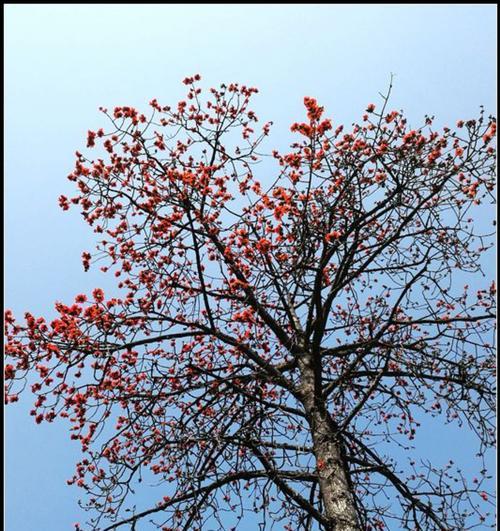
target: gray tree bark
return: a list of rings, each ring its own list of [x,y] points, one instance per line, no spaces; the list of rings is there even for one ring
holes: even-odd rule
[[[301,388],[304,406],[307,413],[312,435],[314,452],[316,458],[320,489],[326,516],[331,523],[331,531],[361,531],[348,476],[348,471],[339,442],[336,437],[335,426],[328,413],[319,388],[319,375],[315,374],[314,365],[310,357],[298,361],[301,373]]]

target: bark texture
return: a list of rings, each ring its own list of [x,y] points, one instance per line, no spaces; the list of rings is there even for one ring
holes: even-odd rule
[[[304,405],[310,424],[322,498],[325,514],[331,523],[331,531],[359,531],[360,529],[355,505],[348,474],[348,469],[344,459],[340,441],[336,437],[335,424],[329,416],[321,396],[321,392],[311,358],[301,360],[300,366],[302,381],[301,387]]]

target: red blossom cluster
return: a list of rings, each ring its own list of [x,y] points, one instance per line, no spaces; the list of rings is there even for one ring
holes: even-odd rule
[[[436,133],[429,117],[421,128],[410,128],[402,112],[368,105],[363,120],[348,130],[323,117],[325,111],[313,97],[304,98],[307,121],[294,123],[290,129],[301,134],[286,153],[272,152],[278,178],[258,177],[261,144],[269,132],[270,122],[260,127],[249,102],[258,89],[234,83],[203,92],[198,74],[185,78],[187,97],[171,107],[151,99],[151,118],[128,106],[114,107],[109,130],[88,131],[87,146],[102,155],[90,159],[77,151],[74,169],[68,177],[78,187],[75,197],[59,196],[61,209],[77,206],[98,237],[97,258],[107,260],[101,269],[116,276],[119,296],[107,298],[102,288],[78,294],[70,304],[55,303],[56,316],[50,323],[27,312],[22,323],[6,311],[6,403],[15,402],[28,378],[36,400],[31,413],[36,423],[69,418],[71,439],[80,442],[84,456],[69,482],[87,491],[89,505],[99,516],[91,529],[103,528],[101,518],[111,518],[109,530],[150,517],[160,529],[195,529],[229,507],[234,513],[234,500],[283,521],[285,530],[317,525],[328,530],[342,517],[353,528],[383,529],[388,520],[415,529],[463,528],[464,520],[485,520],[473,497],[488,501],[482,478],[452,496],[448,487],[457,478],[450,469],[391,463],[379,442],[418,443],[419,417],[445,415],[449,422],[471,423],[485,448],[493,442],[491,422],[492,342],[486,341],[494,314],[495,284],[471,294],[450,289],[455,274],[480,273],[480,255],[489,247],[465,212],[491,199],[495,181],[493,140],[497,125],[493,118],[457,122],[458,133],[447,128]],[[143,472],[159,479],[167,493],[144,514],[125,510]],[[380,487],[400,506],[394,513],[381,502]],[[94,255],[82,252],[84,270],[90,269]]]

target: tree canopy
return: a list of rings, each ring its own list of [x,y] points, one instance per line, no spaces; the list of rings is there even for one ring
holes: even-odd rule
[[[479,455],[494,444],[494,359],[495,285],[482,274],[482,254],[492,246],[492,236],[477,219],[478,205],[494,200],[496,120],[483,114],[438,131],[429,116],[420,127],[411,128],[401,111],[389,109],[389,92],[378,106],[369,103],[360,122],[347,129],[324,116],[324,110],[313,97],[304,98],[306,119],[290,126],[296,138],[288,153],[260,153],[272,124],[261,124],[249,105],[257,89],[234,83],[204,92],[197,76],[184,79],[188,97],[172,108],[152,99],[148,115],[128,106],[103,110],[110,128],[87,132],[87,155],[77,152],[75,168],[68,177],[79,189],[75,198],[59,197],[61,208],[77,207],[98,237],[96,251],[82,253],[84,267],[103,261],[102,270],[116,276],[118,295],[108,298],[101,288],[54,305],[58,316],[51,321],[26,313],[22,322],[6,311],[6,403],[14,402],[27,385],[36,396],[32,415],[37,423],[68,417],[72,439],[79,441],[84,454],[69,482],[85,490],[84,502],[91,511],[89,530],[133,529],[147,523],[164,531],[223,529],[270,529],[274,525],[286,530],[466,529],[490,524],[485,467],[473,478],[465,478],[451,461],[443,467],[418,453],[419,427],[424,421],[444,431],[448,422],[477,434]],[[135,491],[153,483],[161,485],[162,495],[147,507],[135,507]]]

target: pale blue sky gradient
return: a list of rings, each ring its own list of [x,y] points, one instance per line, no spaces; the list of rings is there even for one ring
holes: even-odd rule
[[[233,81],[256,86],[261,90],[254,103],[259,117],[275,123],[269,147],[285,148],[291,140],[288,125],[303,118],[302,96],[315,96],[337,124],[357,121],[368,103],[379,101],[378,91],[386,91],[391,73],[395,74],[391,108],[404,108],[411,123],[421,123],[424,114],[436,114],[440,125],[475,116],[481,103],[488,112],[496,112],[496,5],[399,6],[337,5],[121,5],[6,5],[5,10],[5,38],[6,306],[20,316],[26,310],[50,317],[53,300],[71,300],[75,294],[111,282],[96,270],[84,274],[81,265],[81,252],[92,247],[93,235],[75,210],[65,214],[56,206],[59,194],[74,195],[72,185],[65,178],[72,168],[75,150],[84,148],[86,130],[106,126],[98,106],[132,105],[148,111],[148,102],[155,97],[164,105],[178,102],[186,88],[180,82],[185,76],[200,72],[205,87]],[[63,531],[82,518],[76,503],[80,489],[66,487],[65,480],[70,477],[79,454],[78,445],[70,442],[64,424],[35,426],[28,414],[31,396],[6,411],[6,531]],[[428,444],[437,460],[445,460],[451,450],[442,440],[429,438]],[[452,448],[467,464],[470,447],[466,435]]]

